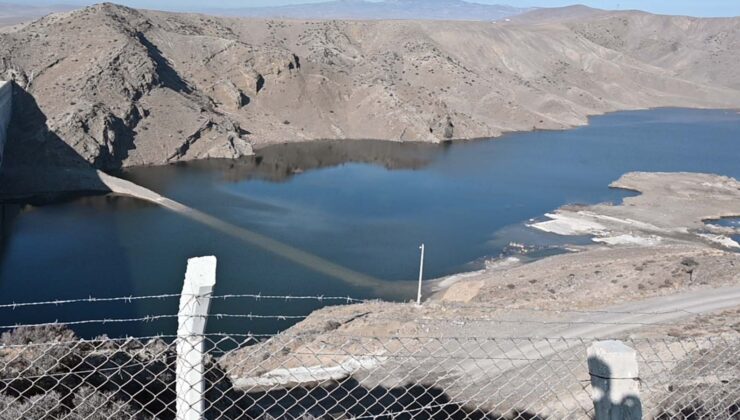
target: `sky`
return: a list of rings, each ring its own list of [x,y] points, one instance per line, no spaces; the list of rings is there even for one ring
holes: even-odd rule
[[[553,7],[570,5],[574,3],[579,3],[598,8],[607,9],[637,9],[655,13],[697,16],[740,16],[740,0],[570,0],[476,0],[477,3],[502,4],[524,7]],[[140,8],[171,10],[200,10],[204,8],[227,8],[269,6],[326,1],[324,0],[213,0],[205,3],[201,0],[109,0],[117,3]],[[104,1],[72,0],[0,0],[0,2],[32,4],[90,4]]]

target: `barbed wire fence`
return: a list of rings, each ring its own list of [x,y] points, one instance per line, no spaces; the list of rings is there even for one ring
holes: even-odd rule
[[[495,419],[600,419],[604,407],[626,419],[638,412],[646,419],[740,419],[740,334],[738,330],[708,335],[649,338],[621,337],[621,342],[597,340],[589,337],[501,336],[465,330],[474,321],[495,330],[500,323],[539,322],[546,328],[569,321],[500,318],[491,311],[464,318],[420,315],[420,322],[462,323],[456,333],[416,330],[409,334],[393,328],[378,328],[399,320],[380,316],[356,329],[346,327],[365,312],[364,306],[378,302],[335,296],[283,296],[252,294],[215,295],[207,284],[216,274],[189,268],[182,294],[77,299],[1,304],[0,311],[63,305],[121,302],[180,300],[179,312],[128,318],[114,318],[0,326],[0,419]],[[324,310],[310,316],[242,313],[208,313],[209,302],[219,300],[268,300],[292,302],[299,300],[332,304],[348,311],[344,319]],[[150,336],[78,338],[74,332],[75,325],[138,324],[161,319],[178,319],[178,330]],[[263,319],[301,321],[298,326],[275,334],[250,334],[248,325],[240,332],[205,332],[206,320],[226,318],[246,321]],[[642,317],[665,312],[621,313]]]

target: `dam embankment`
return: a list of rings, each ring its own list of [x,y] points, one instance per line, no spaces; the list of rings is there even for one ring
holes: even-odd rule
[[[0,81],[0,167],[2,166],[4,151],[4,147],[6,143],[7,129],[11,118],[12,110],[12,82]]]

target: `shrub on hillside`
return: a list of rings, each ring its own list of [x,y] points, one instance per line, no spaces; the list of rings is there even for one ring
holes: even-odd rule
[[[0,420],[36,419],[53,420],[120,420],[145,419],[145,417],[137,414],[135,410],[126,404],[115,399],[112,394],[99,392],[90,387],[83,387],[74,395],[72,407],[67,407],[57,392],[51,392],[38,395],[28,398],[16,397],[0,394]]]

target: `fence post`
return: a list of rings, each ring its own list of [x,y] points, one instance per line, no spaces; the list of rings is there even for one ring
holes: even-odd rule
[[[595,420],[642,420],[642,408],[639,396],[639,375],[636,351],[620,341],[612,340],[594,342],[587,350],[588,358],[588,365],[592,388],[592,398],[595,410]]]
[[[216,258],[211,256],[188,259],[186,274],[180,300],[178,316],[176,374],[176,420],[200,420],[204,418],[204,391],[205,391],[203,354],[204,350],[204,332],[211,296],[216,279]]]

